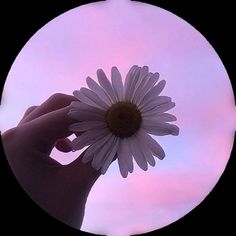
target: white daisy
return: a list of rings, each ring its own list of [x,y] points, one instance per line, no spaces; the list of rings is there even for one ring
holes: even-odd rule
[[[176,117],[165,112],[175,106],[170,97],[160,95],[166,83],[164,79],[157,83],[160,73],[151,73],[147,66],[139,67],[135,65],[129,70],[123,86],[121,75],[116,67],[112,67],[111,74],[111,84],[102,69],[97,70],[97,75],[99,84],[89,77],[86,80],[89,88],[82,88],[73,92],[73,94],[79,101],[72,102],[72,108],[68,114],[72,118],[78,121],[70,126],[70,131],[83,133],[72,141],[72,146],[74,150],[79,150],[89,145],[82,159],[84,163],[92,161],[92,167],[98,170],[101,169],[101,173],[104,174],[113,160],[117,158],[121,175],[127,178],[128,172],[133,173],[133,158],[141,169],[147,170],[149,164],[155,167],[155,160],[153,156],[163,159],[166,155],[162,148],[149,134],[160,136],[171,134],[174,135],[179,135],[179,128],[175,125],[168,123],[176,120]]]

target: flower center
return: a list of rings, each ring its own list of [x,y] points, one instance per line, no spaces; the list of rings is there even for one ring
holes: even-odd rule
[[[122,138],[132,136],[140,127],[142,119],[141,114],[137,107],[137,106],[132,103],[128,102],[119,102],[117,103],[112,105],[108,110],[106,114],[106,120],[109,128],[113,134],[117,136]]]

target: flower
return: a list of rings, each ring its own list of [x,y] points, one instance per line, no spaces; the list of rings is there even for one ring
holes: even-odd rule
[[[111,162],[117,158],[121,175],[126,178],[129,172],[133,173],[133,158],[141,169],[147,170],[149,164],[155,167],[155,160],[153,156],[163,160],[165,153],[161,146],[150,136],[153,135],[161,136],[170,134],[175,135],[179,135],[179,128],[175,125],[167,122],[176,121],[176,117],[165,112],[175,106],[170,97],[160,95],[166,83],[164,79],[157,83],[159,77],[159,73],[151,73],[147,66],[139,67],[135,65],[129,70],[123,86],[121,74],[116,67],[112,67],[111,72],[111,83],[108,79],[102,69],[97,69],[97,75],[99,84],[89,77],[86,80],[89,89],[84,87],[72,93],[79,100],[72,102],[72,109],[68,112],[68,116],[78,121],[71,125],[69,129],[74,132],[81,132],[83,133],[72,141],[72,146],[74,150],[79,150],[89,145],[82,158],[82,162],[86,163],[92,160],[92,167],[98,170],[101,169],[101,173],[105,174]]]

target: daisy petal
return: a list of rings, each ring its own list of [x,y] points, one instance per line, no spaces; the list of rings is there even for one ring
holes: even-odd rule
[[[120,142],[120,146],[117,152],[118,165],[119,165],[120,172],[122,176],[122,177],[126,178],[128,174],[129,170],[128,172],[128,167],[126,161],[127,152],[126,151],[124,148],[125,142],[124,144],[124,139],[121,139]]]
[[[111,74],[112,85],[115,91],[116,95],[118,101],[122,101],[123,99],[123,87],[122,78],[120,73],[118,69],[116,68],[118,67],[112,67]]]
[[[143,89],[145,85],[149,79],[152,75],[152,73],[148,73],[145,77],[141,77],[140,75],[140,79],[139,83],[137,83],[135,88],[134,89],[133,95],[131,99],[132,102],[137,103],[134,101],[137,101],[137,97],[140,96],[140,93]]]
[[[104,121],[104,119],[105,119],[103,114],[92,112],[94,111],[85,111],[87,110],[82,111],[75,109],[77,110],[73,110],[71,109],[68,114],[69,117],[78,121]]]
[[[112,103],[115,103],[117,101],[114,91],[110,82],[107,78],[103,70],[102,69],[98,69],[97,71],[97,75],[99,83],[109,97]]]
[[[113,135],[107,142],[106,144],[102,146],[100,150],[96,153],[94,158],[92,162],[92,167],[96,169],[97,171],[101,165],[102,166],[104,162],[106,157],[109,153],[112,147],[113,142],[115,141],[116,137]]]
[[[148,100],[144,103],[143,104],[143,105],[139,107],[140,111],[143,113],[150,110],[154,109],[154,108],[159,106],[163,104],[165,104],[171,102],[171,98],[167,96],[159,96],[153,99]]]
[[[93,155],[98,151],[100,150],[103,145],[106,145],[107,141],[113,136],[111,135],[113,134],[109,133],[95,143],[89,146],[89,148],[88,148],[83,156],[82,161],[84,163],[86,163],[93,159],[94,157]]]
[[[147,92],[156,84],[160,77],[160,75],[157,71],[156,73],[153,73],[148,82],[145,86],[144,91],[145,96]]]
[[[88,105],[82,102],[78,101],[73,101],[71,104],[72,109],[69,111],[76,111],[80,110],[81,112],[81,110],[90,111],[96,113],[102,114],[106,115],[104,114],[107,112],[102,109]]]
[[[151,151],[148,149],[144,147],[142,149],[143,155],[144,155],[146,160],[150,165],[154,167],[155,165],[155,160],[153,156]]]
[[[167,111],[174,107],[175,107],[175,103],[173,102],[170,102],[166,103],[156,107],[153,109],[146,112],[143,112],[142,116],[143,118],[155,116]]]
[[[134,93],[134,89],[139,80],[141,68],[139,67],[135,69],[133,73],[133,75],[131,75],[132,79],[130,85],[130,86],[131,87],[127,88],[127,93],[126,91],[125,97],[126,101],[131,101],[131,99]]]
[[[100,129],[96,129],[90,130],[88,131],[83,133],[72,141],[72,143],[71,143],[74,150],[79,150],[86,146],[91,144],[95,142],[106,135],[109,130],[107,128],[103,129],[102,129],[98,128]]]
[[[153,87],[147,92],[145,96],[144,95],[139,103],[139,107],[142,107],[143,103],[144,103],[151,98],[152,99],[153,97],[157,97],[161,92],[165,86],[166,82],[165,80],[161,80],[158,84]]]
[[[142,147],[141,150],[143,154],[143,155],[145,158],[147,162],[148,163],[152,166],[155,166],[155,160],[153,156],[151,151],[145,146],[143,146],[142,141],[139,136],[140,135],[136,135],[137,139],[139,142],[139,146]]]
[[[142,121],[144,124],[147,123],[156,121],[159,122],[167,122],[176,121],[177,119],[174,115],[167,113],[161,113],[154,117],[153,116],[151,117],[146,117],[148,118],[143,117],[142,120]]]
[[[147,93],[155,84],[158,81],[159,77],[159,73],[155,73],[153,74],[151,73],[148,78],[146,83],[143,85],[142,89],[140,89],[137,93],[136,97],[135,97],[134,101],[138,106],[143,98]]]
[[[86,159],[83,155],[82,159],[82,163],[87,163],[95,158],[95,154],[93,154],[89,156],[86,156]],[[95,143],[94,145],[96,145]],[[91,144],[90,146],[92,146]]]
[[[150,150],[153,154],[154,155],[160,159],[162,160],[165,156],[165,153],[161,146],[149,135],[144,131],[141,128],[137,134],[139,139],[140,139],[144,146],[145,146],[150,149]]]
[[[80,91],[87,97],[92,101],[101,107],[101,109],[107,110],[110,107],[104,102],[103,102],[97,94],[91,90],[86,88],[81,88]]]
[[[70,131],[77,132],[81,132],[97,128],[103,128],[107,127],[107,124],[105,122],[99,121],[84,121],[82,122],[75,123],[71,125],[70,126]]]
[[[132,77],[134,72],[138,67],[139,66],[135,65],[134,66],[133,65],[127,74],[126,77],[124,84],[124,95],[126,95],[127,91],[130,86],[132,79]]]
[[[119,138],[116,138],[115,143],[114,141],[112,149],[111,151],[108,156],[107,156],[103,165],[101,169],[101,174],[103,174],[103,176],[106,172],[111,163],[116,155],[119,147]]]
[[[140,148],[140,143],[135,135],[130,138],[132,140],[130,141],[132,154],[136,162],[140,168],[146,171],[148,167],[147,164],[147,163],[144,156],[142,152],[142,145]]]
[[[179,128],[175,125],[167,123],[159,122],[154,121],[154,122],[149,121],[147,124],[147,122],[142,124],[142,128],[147,132],[151,134],[157,135],[160,136],[172,134],[172,135],[177,136],[179,133]]]
[[[112,104],[110,99],[106,93],[104,91],[94,80],[89,77],[87,77],[86,81],[88,85],[88,87],[98,95],[104,102],[105,103],[110,106]]]
[[[129,173],[125,162],[123,162],[125,161],[120,158],[122,158],[119,154],[117,160],[118,158],[118,162],[119,168],[121,174],[123,178],[127,178],[128,174]]]
[[[101,108],[98,104],[90,99],[86,96],[80,91],[77,90],[73,92],[73,94],[77,99],[86,104],[94,107]]]
[[[126,155],[125,159],[128,169],[129,172],[132,173],[134,169],[133,165],[133,161],[132,154],[130,146],[130,138],[124,138],[122,141],[122,146],[123,144],[122,148],[124,149],[124,153],[126,153]]]
[[[149,70],[148,66],[143,66],[141,69],[140,73],[140,77],[143,78],[148,74]]]
[[[140,89],[138,88],[143,87],[147,80],[147,75],[151,73],[148,73],[149,69],[147,66],[143,66],[140,70],[140,74],[137,82],[135,86],[134,88],[133,86],[133,94],[131,99],[133,102],[133,99],[136,93],[137,89]]]

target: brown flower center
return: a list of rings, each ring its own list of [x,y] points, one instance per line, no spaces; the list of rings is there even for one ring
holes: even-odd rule
[[[141,114],[137,107],[137,106],[132,103],[128,102],[119,102],[117,103],[112,105],[108,110],[106,114],[106,120],[109,128],[113,134],[117,136],[122,138],[131,136],[135,133],[137,132],[140,127],[142,120]]]

